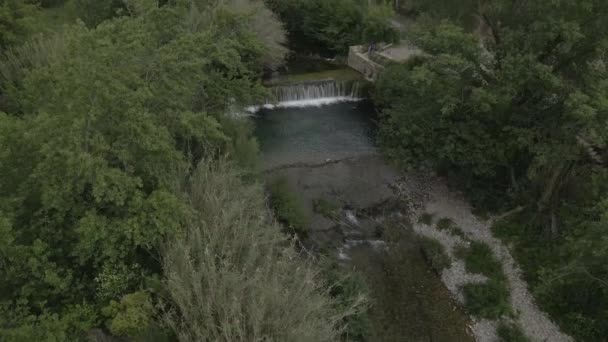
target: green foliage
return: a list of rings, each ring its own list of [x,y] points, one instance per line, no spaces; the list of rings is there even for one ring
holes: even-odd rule
[[[37,12],[37,8],[34,1],[14,0],[0,0],[0,51],[19,44],[26,40],[29,33],[33,30],[35,23],[33,15]]]
[[[522,331],[520,326],[515,323],[507,322],[503,320],[499,324],[497,328],[497,333],[499,337],[501,342],[530,342],[530,340]]]
[[[63,33],[29,42],[2,57],[0,84],[4,113],[0,113],[0,243],[0,266],[1,340],[80,340],[85,332],[101,324],[101,308],[147,286],[146,279],[160,278],[161,268],[157,249],[166,239],[182,231],[194,213],[192,205],[181,197],[179,188],[184,178],[201,159],[224,154],[233,156],[244,165],[253,165],[258,148],[251,136],[251,126],[230,114],[232,109],[265,96],[259,78],[263,63],[262,44],[238,20],[239,14],[206,8],[210,26],[194,29],[186,19],[191,18],[192,6],[172,3],[161,7],[140,7],[137,13],[107,21],[92,30],[81,24],[67,27]],[[129,315],[136,313],[124,308],[113,331],[129,334]]]
[[[193,173],[189,181],[187,197],[197,213],[188,223],[184,232],[171,238],[163,250],[163,267],[166,278],[165,285],[171,309],[163,319],[173,330],[180,341],[297,341],[332,341],[340,335],[343,321],[361,305],[361,298],[345,305],[328,298],[326,286],[308,261],[298,256],[266,208],[262,186],[258,184],[244,184],[235,170],[225,162],[211,163],[204,161]],[[346,292],[350,285],[343,284],[341,288]]]
[[[569,215],[573,219],[571,229],[564,232],[564,236],[547,244],[545,234],[533,217],[533,213],[526,211],[509,219],[497,223],[494,228],[495,233],[513,246],[513,255],[520,264],[531,289],[541,307],[549,313],[560,325],[564,330],[581,341],[595,341],[608,333],[608,328],[606,319],[608,292],[603,282],[608,279],[605,261],[607,257],[604,234],[606,225],[604,217],[597,223],[590,222],[587,215],[600,212],[601,204],[592,212],[574,209]]]
[[[278,14],[286,25],[293,46],[327,53],[346,53],[349,46],[368,43],[372,40],[390,43],[398,40],[398,33],[391,25],[392,9],[387,5],[381,4],[379,5],[356,0],[292,0],[288,1],[274,0],[265,0],[268,5]]]
[[[348,310],[350,306],[369,296],[369,289],[363,276],[355,271],[349,271],[344,269],[334,261],[328,260],[321,261],[323,279],[325,279],[330,286],[329,293],[338,306],[339,310]],[[345,328],[342,334],[342,341],[367,341],[369,338],[371,324],[367,305],[359,308],[357,312],[345,318],[343,324]]]
[[[463,291],[465,299],[465,307],[471,314],[482,318],[493,319],[497,319],[505,315],[511,314],[511,308],[509,302],[509,290],[504,279],[499,280],[491,279],[484,283],[474,284],[468,284],[463,287]]]
[[[421,250],[426,260],[430,266],[435,272],[440,273],[444,269],[450,267],[451,263],[450,257],[446,254],[445,249],[441,243],[431,238],[423,236],[419,236],[418,238],[420,245]]]
[[[462,229],[456,225],[452,219],[448,218],[443,218],[439,220],[438,220],[436,224],[436,228],[440,230],[449,232],[451,234],[459,237],[463,239],[463,240],[467,240],[468,239],[466,235]]]
[[[500,262],[487,244],[473,240],[468,248],[459,247],[455,253],[458,257],[462,257],[465,262],[466,271],[472,273],[481,274],[489,278],[486,282],[478,284],[468,284],[463,287],[463,291],[465,299],[465,305],[468,311],[477,316],[490,319],[497,319],[504,315],[511,314],[512,309],[509,302],[510,294],[507,281],[503,272],[502,266]]]
[[[103,309],[104,315],[110,318],[107,324],[108,328],[112,334],[116,336],[127,337],[133,340],[139,340],[149,328],[153,321],[154,310],[148,293],[142,291],[138,291],[124,296],[119,302],[111,301],[109,305]]]
[[[270,197],[270,203],[278,220],[286,226],[288,232],[292,232],[304,237],[307,235],[307,226],[310,219],[304,208],[301,200],[295,192],[291,190],[286,178],[280,178],[271,183],[269,187]]]
[[[481,274],[494,279],[502,279],[504,276],[501,263],[496,257],[488,245],[484,243],[476,241],[472,241],[466,252],[464,259],[467,272]]]
[[[608,22],[600,19],[608,14],[608,3],[600,0],[577,2],[561,0],[551,2],[527,1],[516,7],[507,1],[449,3],[443,0],[419,2],[441,18],[449,17],[460,24],[437,20],[426,20],[422,30],[414,31],[410,39],[428,53],[405,64],[389,67],[377,83],[376,102],[383,107],[379,140],[387,155],[404,167],[432,166],[466,193],[477,208],[494,210],[511,209],[518,204],[527,207],[526,219],[503,225],[497,231],[509,241],[538,302],[566,332],[581,340],[596,341],[608,335],[606,289],[608,256],[606,238],[606,156],[608,111],[606,53],[608,46],[604,33],[608,28]]]
[[[427,225],[432,225],[434,219],[434,215],[430,213],[426,213],[426,212],[422,214],[421,215],[418,221],[418,222]]]
[[[453,220],[452,220],[449,218],[442,218],[438,220],[436,224],[437,229],[442,230],[449,230],[454,224]]]
[[[124,4],[126,3],[121,0],[68,0],[68,4],[64,5],[89,27],[95,27],[104,21],[114,17],[125,9]]]

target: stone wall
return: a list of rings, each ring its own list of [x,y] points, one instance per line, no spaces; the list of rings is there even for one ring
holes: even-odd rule
[[[367,80],[371,81],[375,81],[380,73],[384,68],[383,66],[369,59],[367,55],[367,52],[364,46],[353,46],[350,47],[347,61],[347,65],[357,71],[361,73]]]

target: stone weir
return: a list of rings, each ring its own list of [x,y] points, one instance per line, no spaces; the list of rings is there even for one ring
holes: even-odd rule
[[[356,80],[340,81],[330,79],[324,80],[309,81],[291,84],[278,85],[271,88],[271,96],[263,106],[254,106],[247,109],[250,111],[258,111],[261,107],[268,108],[305,107],[318,106],[343,102],[353,102],[362,100],[364,91],[364,83]]]

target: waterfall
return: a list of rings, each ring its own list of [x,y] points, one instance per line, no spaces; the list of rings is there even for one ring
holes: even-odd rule
[[[250,112],[255,112],[261,108],[270,108],[301,107],[320,106],[334,103],[359,101],[361,98],[361,87],[359,82],[355,81],[344,81],[325,80],[278,86],[271,88],[272,98],[268,99],[263,106],[253,106],[246,109]]]

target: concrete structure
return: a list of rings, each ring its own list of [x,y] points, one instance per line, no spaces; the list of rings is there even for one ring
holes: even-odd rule
[[[399,63],[407,61],[414,56],[424,54],[421,50],[405,43],[396,44],[384,45],[379,44],[377,51],[370,53],[368,46],[362,45],[350,47],[347,61],[347,65],[353,69],[361,73],[369,81],[375,81],[387,64],[394,63]]]

